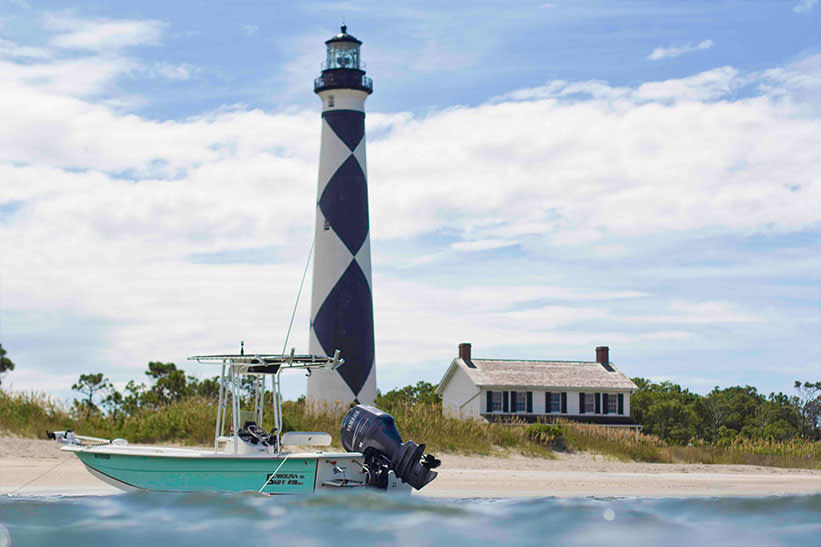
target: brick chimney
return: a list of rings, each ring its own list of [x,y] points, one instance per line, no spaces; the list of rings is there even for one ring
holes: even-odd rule
[[[460,343],[458,347],[458,354],[459,358],[467,362],[471,361],[471,343]]]
[[[596,348],[596,361],[603,366],[606,370],[611,371],[614,369],[610,366],[609,355],[609,347],[605,346],[601,346]]]

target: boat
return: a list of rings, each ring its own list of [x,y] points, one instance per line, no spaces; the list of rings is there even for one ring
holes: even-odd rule
[[[183,492],[255,492],[266,495],[301,494],[334,489],[367,488],[398,493],[410,493],[412,489],[421,489],[435,478],[439,460],[425,452],[425,445],[402,441],[393,418],[389,414],[369,405],[353,404],[343,418],[340,433],[344,452],[329,449],[333,438],[326,432],[284,432],[280,376],[283,371],[300,370],[307,374],[316,369],[335,369],[344,363],[337,351],[333,357],[289,354],[245,354],[244,347],[240,354],[206,355],[188,357],[198,363],[222,365],[213,450],[135,445],[124,439],[105,439],[75,434],[72,430],[48,432],[48,436],[62,444],[61,450],[75,454],[91,474],[109,484],[125,491],[141,490]],[[265,387],[270,378],[274,426],[269,433],[262,428],[265,402]],[[251,386],[254,411],[242,411],[241,390]]]

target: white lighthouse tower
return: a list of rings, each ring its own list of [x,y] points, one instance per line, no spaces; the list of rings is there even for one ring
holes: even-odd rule
[[[376,396],[376,383],[374,365],[374,335],[366,158],[365,151],[364,102],[372,92],[372,80],[366,76],[360,58],[360,41],[348,33],[344,24],[340,33],[326,41],[327,53],[321,76],[314,81],[314,90],[322,100],[322,126],[317,199],[310,338],[310,353],[332,356],[335,350],[340,350],[345,363],[335,371],[315,370],[307,380],[307,397],[309,401],[330,403],[373,402]]]

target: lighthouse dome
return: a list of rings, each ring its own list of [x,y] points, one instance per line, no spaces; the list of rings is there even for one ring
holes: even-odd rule
[[[329,44],[336,42],[351,42],[361,46],[362,42],[353,36],[347,33],[347,25],[342,25],[339,33],[333,36],[324,43]]]

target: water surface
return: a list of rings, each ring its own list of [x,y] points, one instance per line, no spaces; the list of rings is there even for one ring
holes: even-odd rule
[[[397,497],[373,492],[335,493],[306,496],[263,497],[255,495],[144,493],[102,496],[0,497],[0,546],[59,545],[63,547],[97,545],[203,546],[208,545],[438,545],[452,547],[463,545],[640,545],[821,545],[821,495],[755,498],[615,499],[576,498],[504,499],[430,499],[422,497]]]

